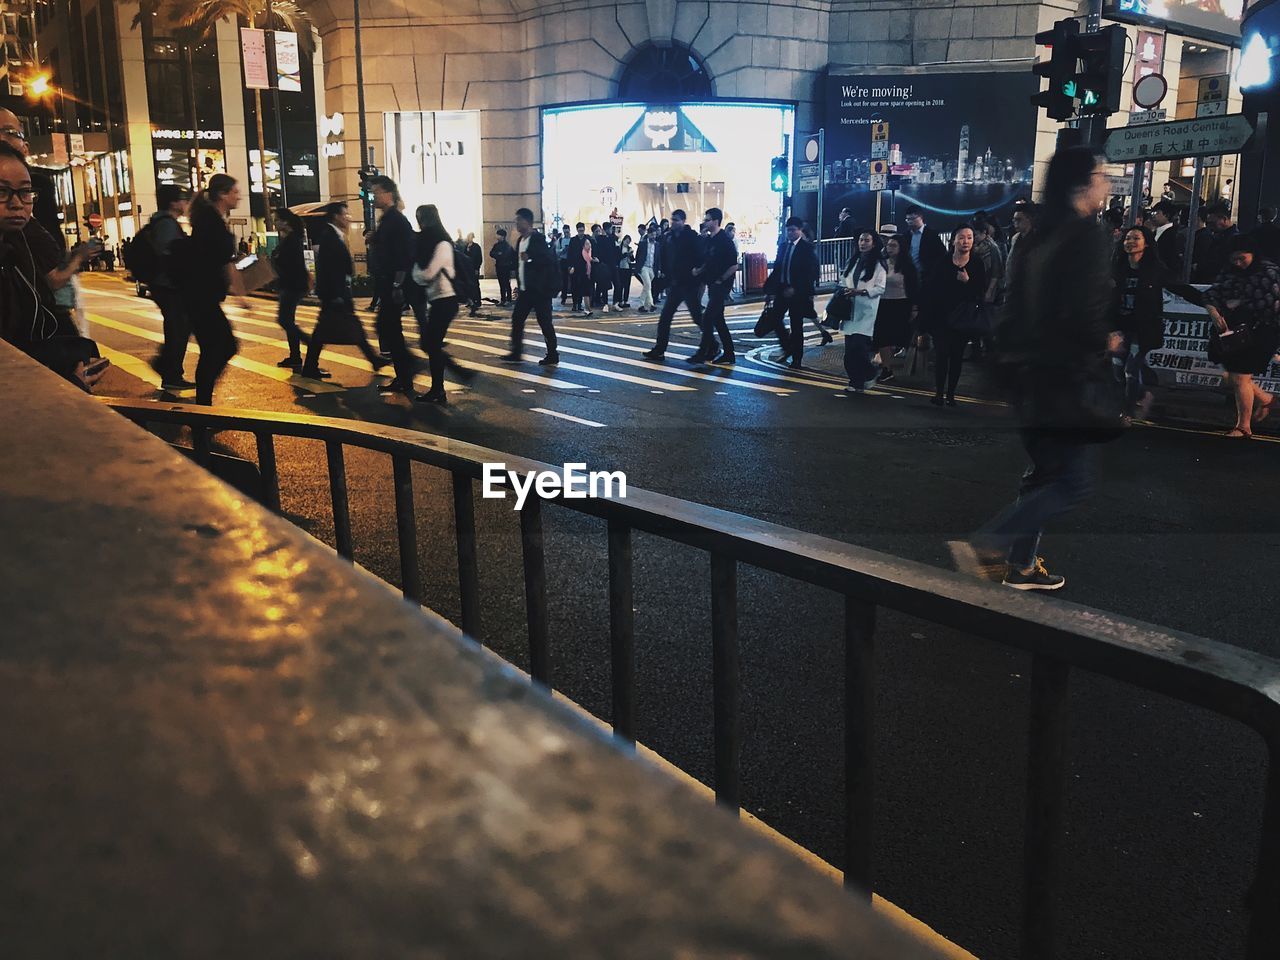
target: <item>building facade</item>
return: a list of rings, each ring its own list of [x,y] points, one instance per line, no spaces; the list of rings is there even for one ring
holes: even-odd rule
[[[361,47],[368,143],[374,165],[385,172],[411,169],[418,198],[451,206],[459,229],[489,232],[526,204],[552,224],[586,212],[601,220],[615,200],[633,206],[622,213],[629,229],[656,209],[626,177],[643,166],[616,138],[628,118],[604,115],[573,129],[566,143],[555,118],[587,108],[631,103],[635,117],[676,105],[714,101],[787,105],[794,109],[782,139],[776,123],[762,113],[757,131],[766,153],[787,147],[800,174],[806,134],[838,125],[827,86],[843,74],[891,78],[982,73],[1024,84],[1038,55],[1034,36],[1062,17],[1084,15],[1084,9],[1063,0],[1021,3],[967,0],[943,7],[917,0],[798,0],[764,3],[729,0],[638,0],[634,2],[501,0],[444,3],[434,0],[362,0]],[[1132,107],[1132,83],[1144,72],[1160,72],[1169,81],[1168,117],[1195,116],[1201,79],[1233,73],[1236,43],[1228,36],[1206,39],[1134,22],[1126,25],[1135,54],[1124,80],[1123,111]],[[338,197],[356,194],[361,160],[356,118],[356,44],[351,0],[311,0],[306,5],[325,41],[325,113],[344,115],[344,132],[330,137],[330,191]],[[974,130],[950,139],[950,154],[927,158],[929,167],[901,163],[911,146],[894,141],[887,156],[892,168],[968,181],[1009,179],[1002,171],[1022,164],[985,141],[976,120]],[[476,173],[448,182],[421,175],[417,158],[461,145]],[[1054,148],[1060,126],[1025,106],[1030,171],[1039,172]],[[1156,196],[1169,181],[1184,200],[1190,190],[1191,170],[1184,164],[1161,162],[1147,180]],[[868,158],[829,160],[821,172],[866,183]],[[692,175],[715,165],[686,163],[687,170],[644,174],[693,192]],[[1233,157],[1206,171],[1206,193],[1229,192]],[[620,155],[615,182],[582,157],[600,149]],[[695,209],[719,196],[714,189],[694,196],[663,195],[663,203]],[[568,204],[552,187],[580,174],[588,180]],[[813,219],[818,197],[795,190],[794,211]],[[726,183],[723,196],[729,217],[741,217]],[[425,133],[419,145],[405,129],[405,117]],[[1132,170],[1112,168],[1117,192]],[[1240,101],[1228,80],[1228,110]],[[578,158],[583,169],[565,168],[565,156]],[[435,128],[464,132],[442,138]],[[980,114],[983,102],[965,105]],[[760,198],[742,197],[749,208]]]

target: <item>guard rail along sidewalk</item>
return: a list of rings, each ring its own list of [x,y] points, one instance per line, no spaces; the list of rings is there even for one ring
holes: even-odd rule
[[[989,583],[687,501],[630,488],[625,499],[554,499],[555,506],[599,517],[607,527],[613,728],[620,741],[635,740],[636,712],[632,537],[638,531],[703,550],[710,555],[713,671],[714,791],[720,805],[739,810],[740,692],[736,589],[739,565],[751,565],[836,592],[844,597],[845,884],[866,901],[871,895],[874,825],[872,821],[876,610],[883,606],[1032,654],[1023,882],[1022,955],[1027,960],[1046,960],[1054,955],[1054,917],[1063,833],[1064,766],[1069,678],[1075,668],[1102,675],[1235,719],[1260,734],[1268,751],[1264,806],[1245,957],[1252,960],[1275,957],[1280,934],[1280,662],[1235,647],[1077,605],[1032,597]],[[337,550],[349,559],[353,552],[342,451],[349,446],[379,452],[392,458],[403,592],[412,601],[420,596],[411,464],[428,464],[452,476],[462,631],[479,635],[480,602],[474,515],[474,486],[486,462],[502,462],[518,473],[550,470],[548,465],[445,438],[390,427],[314,417],[108,399],[110,407],[140,424],[180,424],[192,427],[198,455],[206,455],[211,430],[254,433],[268,503],[279,503],[274,437],[308,438],[326,443]],[[532,494],[519,515],[531,674],[535,684],[553,689],[541,499]]]
[[[439,618],[403,601],[381,583],[8,346],[0,342],[0,767],[0,924],[5,958],[209,958],[387,960],[422,958],[588,960],[707,956],[928,960],[938,955],[887,924],[841,889],[649,765]],[[412,446],[388,435],[379,440],[406,463]],[[249,418],[264,436],[289,425]],[[336,443],[361,441],[356,434],[327,433]]]

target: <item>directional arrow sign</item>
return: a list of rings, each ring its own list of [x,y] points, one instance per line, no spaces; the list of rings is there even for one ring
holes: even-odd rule
[[[1179,121],[1132,126],[1111,130],[1105,144],[1105,158],[1111,162],[1131,162],[1141,160],[1199,157],[1240,152],[1253,136],[1254,129],[1243,113],[1213,117],[1205,117]]]

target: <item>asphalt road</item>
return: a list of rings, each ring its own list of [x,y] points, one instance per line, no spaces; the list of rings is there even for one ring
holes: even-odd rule
[[[272,303],[257,301],[249,312],[233,310],[242,351],[216,392],[218,405],[319,414],[400,425],[542,460],[626,472],[629,484],[946,567],[945,541],[975,528],[1011,496],[1024,463],[1006,409],[980,400],[940,410],[909,390],[846,397],[834,376],[792,373],[768,362],[766,345],[746,340],[758,307],[738,308],[739,369],[692,368],[680,360],[697,339],[685,317],[664,367],[641,360],[654,325],[636,314],[557,319],[563,362],[555,372],[497,364],[508,340],[503,320],[457,320],[448,339],[458,360],[482,371],[470,386],[452,385],[447,409],[380,398],[351,347],[328,356],[329,384],[293,379],[273,365],[285,354]],[[1239,955],[1247,916],[1243,906],[1258,837],[1265,755],[1254,735],[1231,723],[1109,681],[1076,674],[1072,681],[1067,863],[1062,882],[1062,957],[1198,959]],[[1012,958],[1017,953],[1029,658],[907,616],[882,613],[877,631],[876,890],[983,958]],[[1143,427],[1099,451],[1099,482],[1090,503],[1049,532],[1041,552],[1069,581],[1061,597],[1280,657],[1274,583],[1280,536],[1275,507],[1280,449],[1269,441],[1237,442],[1206,432]],[[739,580],[745,731],[743,778],[745,807],[826,859],[841,862],[841,606],[838,597],[746,568]],[[640,739],[705,782],[711,779],[710,575],[706,557],[638,535],[635,584]],[[545,513],[556,685],[599,717],[609,715],[606,539],[602,525],[553,507]],[[509,502],[478,500],[484,643],[527,668],[518,527]],[[158,313],[115,277],[86,278],[93,333],[115,364],[99,393],[156,398],[155,378],[144,362],[160,339]],[[389,462],[352,451],[348,456],[357,561],[393,584],[399,580]],[[426,603],[457,621],[456,570],[448,479],[425,468],[415,474]],[[315,443],[281,442],[282,509],[316,536],[332,542],[323,449]],[[224,449],[252,458],[252,438],[222,435]],[[526,354],[535,361],[543,352],[532,324]]]

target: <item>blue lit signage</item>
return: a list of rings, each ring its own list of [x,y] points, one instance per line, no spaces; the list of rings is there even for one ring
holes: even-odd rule
[[[1245,0],[1104,0],[1103,13],[1108,19],[1158,26],[1176,34],[1205,38],[1234,44],[1239,40]]]

